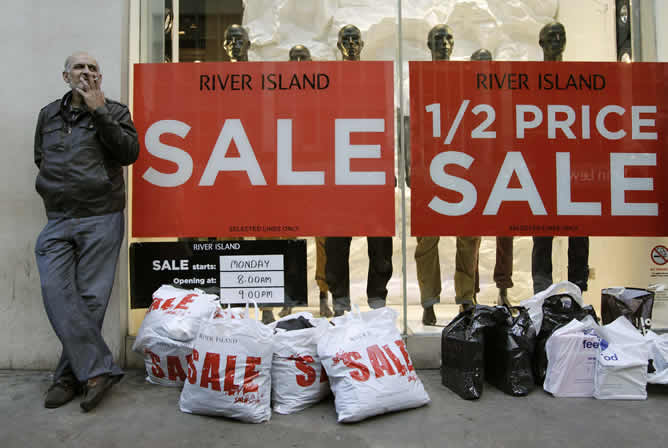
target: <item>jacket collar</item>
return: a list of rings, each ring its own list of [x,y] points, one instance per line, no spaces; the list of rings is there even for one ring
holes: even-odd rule
[[[51,116],[55,116],[56,114],[60,114],[63,120],[68,121],[72,116],[70,108],[72,97],[72,91],[70,90],[65,94],[59,102],[58,107],[54,108],[52,112]],[[84,116],[89,113],[87,109],[84,104],[77,116],[78,117]]]

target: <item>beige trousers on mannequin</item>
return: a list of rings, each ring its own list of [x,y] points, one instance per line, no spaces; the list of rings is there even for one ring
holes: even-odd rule
[[[481,237],[476,236],[470,237],[457,237],[456,244],[456,254],[454,282],[455,288],[455,300],[457,304],[476,304],[476,293],[479,292],[478,261]]]
[[[441,286],[440,263],[438,249],[439,236],[417,237],[417,244],[414,256],[416,263],[417,274],[422,306],[425,308],[432,306],[440,302]]]

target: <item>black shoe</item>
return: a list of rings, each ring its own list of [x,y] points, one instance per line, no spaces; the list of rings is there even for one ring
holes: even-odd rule
[[[72,377],[65,377],[60,379],[49,387],[46,395],[44,404],[45,408],[57,408],[69,402],[77,395],[81,392],[78,382]]]
[[[473,310],[475,308],[475,304],[469,303],[462,303],[464,304],[460,304],[459,311],[460,313],[464,312],[468,312]]]
[[[262,323],[266,325],[267,325],[275,321],[275,318],[272,309],[266,309],[262,310]]]
[[[114,382],[110,375],[102,375],[92,379],[89,379],[86,385],[86,392],[80,404],[83,411],[87,412],[95,408],[102,400],[107,391],[109,390]]]
[[[422,321],[423,325],[430,326],[431,326],[435,325],[437,321],[433,307],[434,306],[428,306],[430,307],[425,307],[423,310]]]
[[[343,316],[345,311],[338,309],[340,310],[335,310],[334,313],[334,317],[336,317]]]

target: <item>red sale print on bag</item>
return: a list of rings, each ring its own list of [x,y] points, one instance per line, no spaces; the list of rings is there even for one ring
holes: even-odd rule
[[[403,340],[394,341],[407,364],[405,366],[392,350],[389,345],[384,345],[382,350],[378,345],[374,345],[367,347],[366,351],[369,362],[376,378],[381,378],[386,375],[397,375],[404,376],[409,372],[415,371],[407,352]],[[341,362],[347,367],[352,369],[349,373],[351,378],[361,382],[367,381],[370,377],[370,369],[365,363],[361,362],[362,356],[359,352],[346,352],[340,351],[333,359],[333,364],[336,365]],[[414,375],[409,375],[408,380],[415,380]]]
[[[147,312],[148,314],[152,311],[159,310],[164,311],[168,314],[176,314],[177,310],[189,310],[189,304],[193,303],[194,301],[193,297],[197,297],[197,294],[189,294],[181,299],[175,306],[174,303],[177,298],[174,297],[164,300],[160,298],[154,298]]]
[[[312,386],[316,380],[316,371],[310,364],[314,364],[315,362],[314,358],[309,355],[305,356],[293,355],[287,359],[290,360],[295,361],[295,367],[305,374],[296,376],[296,381],[299,386],[306,387]],[[328,382],[328,378],[325,369],[321,367],[320,383]]]
[[[260,357],[247,356],[244,371],[244,377],[242,385],[235,384],[236,364],[237,356],[229,354],[226,358],[225,372],[222,390],[229,396],[252,393],[258,391],[258,385],[252,381],[260,375],[255,367],[260,365],[262,361]],[[221,391],[220,377],[220,366],[221,354],[207,352],[204,358],[201,376],[199,386],[205,389],[209,389],[217,391]],[[192,384],[196,384],[198,374],[192,359],[199,360],[199,353],[193,349],[193,356],[187,355],[189,369],[188,374],[188,381]]]
[[[165,375],[165,371],[159,355],[149,349],[145,349],[144,352],[151,362],[151,372],[155,379],[164,379],[166,376],[169,381],[176,382],[183,382],[186,380],[187,376],[180,360],[179,356],[167,355],[165,357],[167,364],[167,375]]]

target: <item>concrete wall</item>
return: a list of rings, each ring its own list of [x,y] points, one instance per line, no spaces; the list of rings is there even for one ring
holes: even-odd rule
[[[128,1],[82,0],[55,1],[51,0],[26,0],[22,1],[3,2],[0,46],[5,68],[0,75],[0,83],[3,87],[2,133],[3,137],[0,174],[3,179],[0,197],[0,312],[0,368],[53,368],[62,349],[48,321],[43,307],[34,254],[34,242],[46,221],[42,202],[35,190],[34,183],[37,170],[33,161],[33,139],[37,114],[41,107],[67,92],[61,74],[65,58],[75,50],[84,50],[96,55],[104,76],[103,89],[108,97],[127,102]],[[103,333],[115,356],[124,356],[122,336],[127,332],[126,273],[127,262],[120,261],[122,275],[118,276],[107,313]]]

